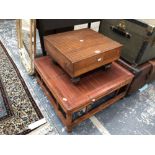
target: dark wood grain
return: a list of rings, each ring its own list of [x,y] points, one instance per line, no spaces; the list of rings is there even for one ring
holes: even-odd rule
[[[148,76],[151,70],[151,64],[147,63],[146,63],[142,65],[141,65],[138,67],[139,71],[140,71],[138,75],[135,75],[135,76],[132,82],[128,91],[128,95],[129,95],[135,92],[146,84],[148,79]]]
[[[151,82],[155,80],[155,58],[154,60],[150,60],[149,62],[151,65],[151,70],[148,78],[148,82]]]

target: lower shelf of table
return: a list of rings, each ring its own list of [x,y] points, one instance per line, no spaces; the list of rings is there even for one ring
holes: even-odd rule
[[[113,91],[107,95],[106,96],[102,96],[100,99],[95,102],[89,103],[84,107],[79,110],[71,112],[72,111],[65,112],[65,111],[60,104],[59,104],[54,96],[48,88],[44,82],[38,74],[37,79],[37,80],[39,84],[42,88],[45,94],[48,98],[53,106],[55,110],[55,111],[62,122],[67,128],[67,131],[70,132],[72,131],[73,127],[77,125],[83,121],[89,118],[95,114],[101,111],[111,105],[115,103],[119,100],[125,96],[129,86],[129,84],[124,85],[122,86],[118,89]]]

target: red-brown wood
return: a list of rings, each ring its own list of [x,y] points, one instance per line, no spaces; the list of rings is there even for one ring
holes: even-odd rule
[[[148,82],[151,82],[155,80],[155,59],[151,60],[149,62],[151,65],[151,69],[150,73],[148,77]]]
[[[136,67],[136,68],[132,66],[128,63],[123,60],[120,59],[118,62],[118,63],[129,71],[131,72],[135,75],[130,86],[128,90],[128,93],[127,94],[129,95],[137,91],[146,84],[151,82],[155,80],[155,60],[153,59],[143,64]]]
[[[99,70],[93,72],[95,73],[90,73],[83,77],[78,85],[74,85],[70,80],[70,77],[61,69],[57,65],[53,64],[51,58],[48,56],[42,57],[35,60],[35,65],[36,71],[38,75],[38,81],[41,86],[53,105],[58,115],[62,121],[67,127],[68,131],[71,131],[72,127],[76,125],[82,121],[88,118],[92,115],[112,104],[121,98],[124,97],[128,87],[126,87],[124,91],[116,96],[97,108],[89,112],[83,116],[79,118],[72,122],[72,117],[73,113],[85,108],[89,105],[103,97],[117,90],[117,92],[124,86],[128,86],[133,79],[133,75],[121,66],[114,62],[109,70],[105,71]],[[65,119],[61,113],[60,115],[59,105],[67,115]]]
[[[122,45],[90,29],[83,29],[81,30],[71,31],[63,33],[47,36],[44,39],[45,44],[45,48],[48,53],[72,78],[76,77],[95,69],[112,62],[118,59],[120,55],[120,49]]]

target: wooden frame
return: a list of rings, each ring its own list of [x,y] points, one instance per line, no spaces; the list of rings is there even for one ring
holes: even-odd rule
[[[49,90],[47,86],[42,79],[39,74],[40,73],[36,73],[37,75],[37,81],[39,85],[40,85],[43,90],[45,94],[46,95],[53,106],[56,113],[62,122],[66,127],[68,132],[72,132],[73,127],[74,127],[79,124],[83,121],[89,118],[99,112],[113,104],[120,100],[121,98],[125,97],[126,94],[130,85],[131,81],[129,81],[125,83],[116,90],[115,90],[111,93],[115,92],[115,93],[114,97],[111,98],[105,102],[100,104],[100,105],[95,108],[88,111],[87,110],[90,105],[91,107],[91,103],[90,103],[81,109],[77,109],[77,111],[68,111],[66,112],[61,106],[55,98],[54,96]],[[74,120],[73,119],[73,115],[75,112],[79,112],[83,110],[84,109],[86,109],[86,113]],[[121,88],[125,88],[124,91],[120,92]],[[106,97],[106,94],[105,96],[102,97]],[[108,93],[107,96],[109,95]],[[65,113],[65,117],[64,115]]]
[[[19,19],[15,21],[17,22],[16,23],[17,35],[18,45],[21,61],[26,69],[29,75],[30,73],[30,75],[34,74],[34,59],[36,55],[36,20],[32,19],[27,20],[29,21],[29,28],[28,26],[29,36],[28,45],[29,45],[27,49],[25,45],[24,46],[23,33],[23,21],[25,20]]]
[[[51,102],[53,106],[55,111],[64,125],[66,126],[68,132],[71,132],[74,126],[89,118],[98,112],[113,104],[125,96],[132,80],[134,76],[129,72],[125,69],[116,63],[113,63],[111,69],[105,72],[101,70],[99,70],[81,80],[78,86],[74,85],[69,79],[69,77],[58,65],[54,64],[49,56],[39,58],[35,59],[35,67],[36,71],[37,81],[42,88],[45,94]]]

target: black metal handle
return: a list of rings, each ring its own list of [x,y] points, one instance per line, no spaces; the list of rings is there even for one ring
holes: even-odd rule
[[[124,30],[125,29],[119,28],[119,26],[112,26],[110,27],[112,31],[120,35],[129,39],[130,39],[132,35]]]

